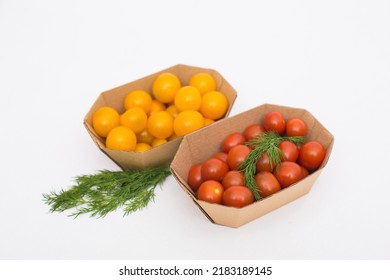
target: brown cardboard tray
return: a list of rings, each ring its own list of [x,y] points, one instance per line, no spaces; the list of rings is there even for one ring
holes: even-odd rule
[[[225,117],[228,116],[236,98],[237,94],[233,87],[216,71],[212,69],[203,68],[179,64],[171,67],[145,77],[106,91],[100,94],[84,118],[84,124],[90,136],[99,149],[115,162],[118,166],[125,170],[128,169],[141,169],[169,164],[172,160],[176,152],[183,137],[177,138],[162,145],[143,152],[133,152],[112,150],[107,148],[104,143],[104,139],[95,133],[92,126],[92,117],[94,112],[99,108],[105,106],[110,106],[114,108],[120,113],[124,112],[123,102],[127,94],[133,90],[144,90],[151,93],[152,84],[156,77],[162,73],[169,72],[177,75],[183,85],[187,85],[192,75],[202,72],[210,74],[216,80],[217,86],[217,90],[223,93],[227,98],[229,102],[229,107]]]
[[[307,110],[270,104],[265,104],[221,121],[190,135],[185,136],[179,147],[177,152],[170,166],[172,172],[182,189],[186,192],[189,197],[209,219],[212,223],[232,227],[239,227],[272,211],[308,193],[316,180],[326,165],[331,154],[334,138],[332,134]],[[237,208],[214,204],[198,200],[193,192],[187,183],[187,178],[189,170],[193,165],[204,161],[216,153],[220,151],[221,144],[228,135],[234,132],[243,132],[248,125],[256,123],[260,123],[266,114],[272,111],[278,111],[282,113],[286,120],[293,117],[297,117],[303,119],[307,125],[308,129],[307,140],[315,140],[321,142],[326,149],[326,155],[322,164],[319,169],[302,180],[291,186],[282,190],[275,194],[242,208]]]

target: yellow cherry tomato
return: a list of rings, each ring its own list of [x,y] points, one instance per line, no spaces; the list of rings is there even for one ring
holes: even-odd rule
[[[155,113],[156,112],[162,111],[166,109],[166,106],[162,103],[161,102],[156,100],[152,100],[151,108],[149,114],[149,116]]]
[[[164,111],[160,111],[151,115],[148,120],[147,126],[148,132],[156,138],[164,139],[170,137],[173,133],[173,118],[168,112]]]
[[[194,87],[198,89],[201,95],[202,95],[207,92],[211,91],[215,91],[217,88],[217,84],[215,80],[210,74],[204,73],[199,73],[194,75],[190,78],[189,85]]]
[[[171,141],[177,138],[179,138],[178,134],[177,136],[176,133],[173,133],[168,139],[168,141]]]
[[[174,105],[171,105],[165,110],[169,113],[175,118],[176,118],[179,112],[178,108]]]
[[[119,114],[115,109],[111,107],[106,106],[98,109],[94,112],[92,119],[92,124],[93,128],[98,135],[102,137],[107,137],[108,134],[112,129],[120,124],[120,118]]]
[[[148,150],[152,148],[149,144],[145,143],[137,143],[134,151],[137,152],[143,152]]]
[[[136,146],[136,136],[134,132],[130,129],[124,126],[117,126],[111,130],[107,136],[106,141],[106,147],[110,149],[116,150],[129,151],[134,151],[134,150]]]
[[[162,73],[155,79],[152,85],[152,91],[155,98],[159,101],[163,103],[168,103],[172,102],[177,92],[181,87],[181,83],[178,77],[175,75],[171,73]]]
[[[174,100],[175,105],[179,111],[188,111],[186,110],[196,111],[200,109],[201,103],[201,96],[199,92],[195,87],[189,86],[185,86],[181,88],[180,89],[177,93]]]
[[[141,132],[136,134],[138,144],[139,143],[145,143],[151,145],[154,139],[153,135],[151,135],[147,129],[146,129]]]
[[[145,112],[140,108],[136,107],[126,110],[120,117],[120,124],[129,128],[135,133],[139,133],[143,131],[146,127],[147,123],[147,116]]]
[[[202,115],[197,111],[184,111],[180,113],[174,121],[174,131],[177,136],[183,136],[187,134],[203,127],[204,125],[204,119]]]
[[[135,90],[131,92],[125,97],[124,104],[124,106],[126,110],[136,107],[141,108],[145,113],[149,113],[152,105],[152,99],[151,95],[147,92],[143,90]]]
[[[155,138],[152,143],[152,147],[156,147],[161,145],[167,143],[167,140],[165,139],[161,139]]]
[[[208,118],[213,120],[217,120],[221,118],[226,114],[228,107],[229,104],[227,99],[225,95],[220,92],[216,91],[212,91],[205,93],[202,97],[200,112],[205,118]]]
[[[204,126],[210,125],[211,124],[215,122],[214,120],[206,118],[204,118]]]

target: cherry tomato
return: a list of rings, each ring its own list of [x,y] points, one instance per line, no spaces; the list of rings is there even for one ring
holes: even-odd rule
[[[246,139],[244,135],[240,133],[236,132],[231,134],[227,137],[226,137],[222,144],[222,151],[228,153],[231,148],[238,145],[243,144],[245,143]]]
[[[280,143],[278,147],[282,151],[283,155],[281,159],[283,161],[289,161],[296,162],[298,158],[299,154],[299,150],[296,144],[293,143],[289,141],[284,141]]]
[[[254,124],[249,126],[244,130],[244,133],[243,133],[247,141],[251,140],[255,138],[260,134],[264,132],[266,132],[265,131],[264,127],[258,124]]]
[[[201,174],[202,178],[204,181],[209,180],[214,180],[218,181],[222,180],[223,177],[229,170],[228,164],[219,159],[214,158],[210,158],[203,163],[201,169]]]
[[[250,148],[245,145],[240,144],[240,145],[235,146],[229,150],[228,155],[228,164],[231,170],[238,170],[240,165],[246,158],[249,154],[251,150]]]
[[[302,179],[308,176],[309,174],[308,170],[304,167],[300,165],[302,172]]]
[[[223,177],[222,184],[225,190],[233,186],[240,186],[245,184],[244,175],[240,172],[236,170],[232,170],[228,172],[227,172],[225,176]]]
[[[307,132],[307,127],[304,121],[298,118],[291,118],[293,119],[289,119],[286,124],[286,135],[289,136],[306,136]]]
[[[258,158],[256,165],[256,171],[258,172],[263,171],[267,171],[271,172],[273,171],[273,167],[271,167],[270,161],[267,153],[265,152],[263,155]]]
[[[198,164],[196,164],[190,168],[188,175],[188,183],[191,188],[195,193],[203,181],[202,178],[201,174],[201,170],[202,164],[200,163]]]
[[[321,164],[325,157],[326,152],[325,149],[322,144],[316,141],[310,141],[303,144],[300,149],[299,156],[299,163],[304,167],[310,171],[313,171],[317,169]]]
[[[219,152],[217,153],[212,157],[215,158],[219,159],[227,163],[228,154],[223,152]]]
[[[262,198],[263,197],[264,198],[273,194],[281,190],[281,188],[280,184],[275,176],[270,172],[266,171],[262,171],[262,172],[257,173],[254,178],[259,192]]]
[[[264,118],[263,124],[264,128],[268,131],[273,131],[281,135],[284,133],[285,129],[285,121],[282,114],[279,112],[271,112],[267,114],[266,114]]]
[[[228,189],[224,191],[223,196],[222,203],[227,206],[238,207],[236,208],[241,208],[254,202],[254,198],[253,194],[247,187],[243,186],[233,186]]]
[[[303,178],[303,172],[300,165],[294,162],[285,161],[280,164],[279,168],[274,171],[274,174],[278,181],[279,181],[281,188],[285,188],[297,182]]]
[[[209,180],[204,182],[200,185],[200,186],[197,192],[197,196],[199,200],[205,201],[207,202],[221,204],[222,202],[222,198],[224,191],[222,184],[217,181],[213,180]]]

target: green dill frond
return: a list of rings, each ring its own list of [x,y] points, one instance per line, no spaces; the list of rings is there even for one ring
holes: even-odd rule
[[[154,192],[156,187],[164,182],[164,181],[171,173],[167,166],[158,167],[140,170],[115,171],[103,170],[91,175],[81,175],[75,178],[75,184],[66,190],[62,189],[58,192],[53,192],[43,195],[44,202],[49,205],[51,212],[61,212],[72,209],[74,210],[70,216],[76,217],[83,214],[88,214],[92,217],[103,217],[123,206],[124,215],[140,210],[147,206],[149,202],[154,199]]]

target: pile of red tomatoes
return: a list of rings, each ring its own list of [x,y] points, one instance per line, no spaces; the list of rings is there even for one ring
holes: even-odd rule
[[[246,186],[243,171],[238,168],[251,152],[253,148],[245,144],[249,141],[254,139],[260,134],[269,131],[275,132],[281,136],[307,136],[307,127],[304,121],[298,118],[285,119],[281,113],[275,111],[266,114],[261,123],[249,125],[242,133],[236,132],[227,136],[221,144],[221,150],[210,158],[191,167],[188,174],[188,184],[195,193],[199,200],[240,208],[253,203],[255,199],[253,192]],[[301,180],[319,168],[325,157],[326,151],[323,145],[317,141],[307,141],[299,146],[289,141],[282,141],[278,147],[281,152],[281,164],[277,167],[273,167],[266,152],[257,159],[254,177],[261,198],[265,198],[282,190]]]

